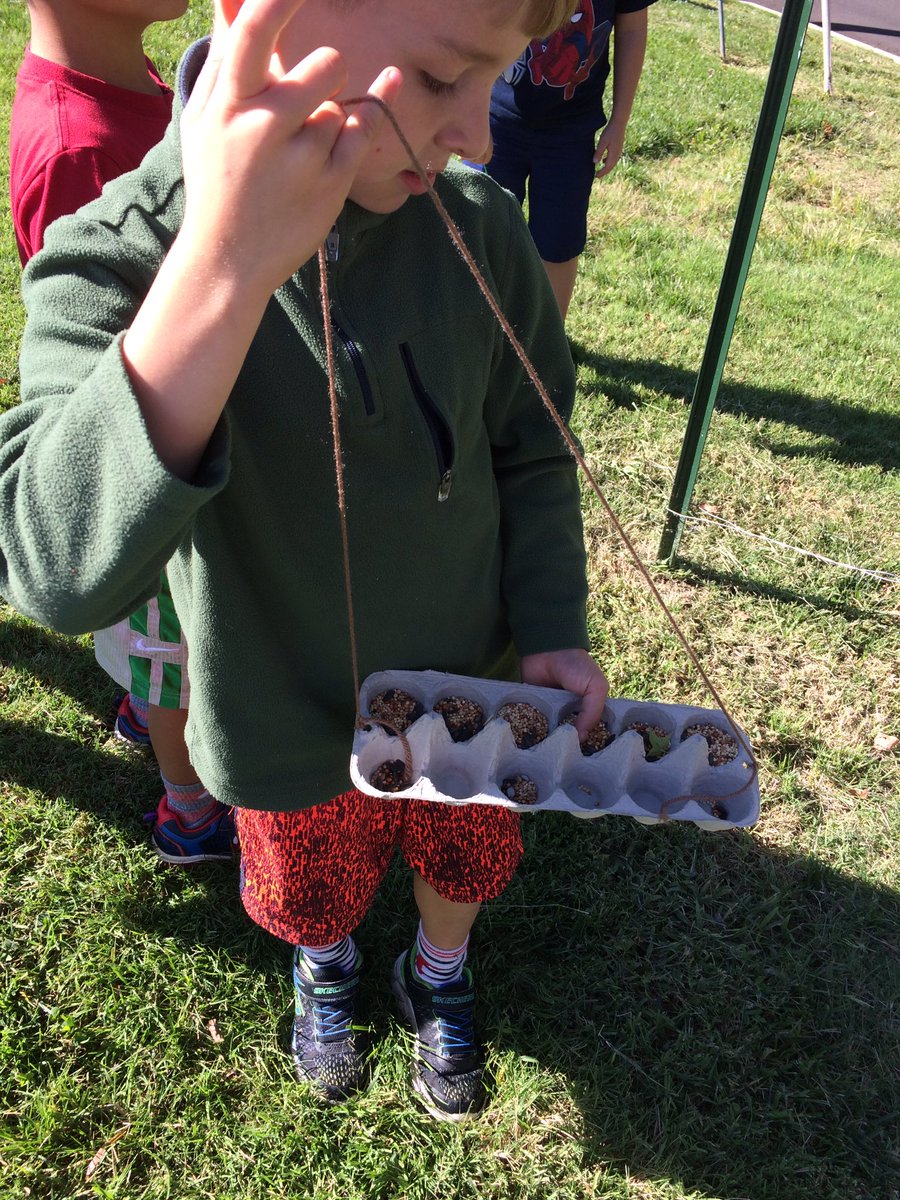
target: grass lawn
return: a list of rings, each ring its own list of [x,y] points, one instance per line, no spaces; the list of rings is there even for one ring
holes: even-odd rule
[[[251,924],[237,902],[235,869],[167,869],[149,854],[140,814],[155,806],[159,787],[152,761],[131,758],[109,737],[111,687],[94,664],[90,641],[53,634],[0,606],[0,1200],[356,1198],[692,1200],[899,1200],[898,1054],[900,769],[900,595],[897,582],[832,565],[713,523],[690,522],[676,569],[652,568],[660,588],[761,759],[762,817],[754,830],[711,834],[675,824],[645,828],[623,817],[587,822],[547,813],[523,821],[528,855],[512,887],[479,918],[472,949],[496,1095],[484,1118],[460,1129],[433,1124],[410,1100],[406,1078],[409,1048],[385,992],[391,961],[415,928],[407,878],[396,865],[359,936],[368,967],[364,994],[379,1049],[372,1088],[356,1102],[325,1112],[297,1085],[286,1050],[292,1001],[286,949]],[[693,513],[871,571],[900,574],[900,70],[895,62],[836,42],[833,98],[821,93],[821,38],[810,34],[695,496]],[[727,63],[719,61],[715,4],[662,0],[651,11],[651,48],[623,165],[595,190],[588,245],[568,326],[578,367],[577,431],[610,502],[648,562],[653,561],[776,34],[777,18],[742,4],[729,7]],[[594,645],[618,696],[704,703],[709,699],[591,494],[585,493]],[[17,402],[18,266],[7,210],[0,232],[0,408]],[[0,9],[0,103],[6,114],[27,26],[24,5]],[[170,78],[181,48],[205,26],[208,4],[196,2],[185,21],[151,31],[150,50]]]

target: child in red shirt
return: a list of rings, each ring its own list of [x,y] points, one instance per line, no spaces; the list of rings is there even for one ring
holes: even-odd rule
[[[108,8],[77,0],[29,0],[31,37],[18,74],[10,130],[10,195],[15,235],[23,266],[42,246],[46,229],[52,222],[98,197],[105,183],[138,166],[147,151],[161,139],[171,118],[172,94],[143,52],[144,29],[155,21],[177,19],[186,11],[188,0],[140,0]],[[182,864],[231,857],[234,817],[205,790],[190,763],[184,737],[188,703],[187,649],[163,572],[159,595],[128,619],[95,634],[96,660],[128,693],[120,706],[115,732],[126,741],[153,745],[166,790],[156,817],[152,842],[161,859]]]

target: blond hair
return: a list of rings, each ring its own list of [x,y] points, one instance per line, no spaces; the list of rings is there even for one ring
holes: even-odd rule
[[[520,5],[524,10],[522,28],[531,40],[546,37],[558,29],[571,18],[578,7],[579,0],[523,0],[519,0]],[[359,0],[330,0],[335,6],[349,11],[357,7]]]
[[[526,16],[523,25],[524,31],[533,39],[545,37],[556,30],[571,18],[578,6],[578,0],[528,0]]]

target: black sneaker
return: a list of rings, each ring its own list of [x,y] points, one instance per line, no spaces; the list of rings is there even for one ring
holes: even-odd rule
[[[362,960],[358,952],[353,971],[347,976],[325,969],[312,972],[297,949],[294,954],[293,974],[295,994],[295,1014],[291,1043],[291,1051],[297,1073],[301,1080],[310,1083],[326,1103],[338,1103],[364,1086],[366,1073],[362,1054],[361,1035],[364,1031],[354,1023]]]
[[[409,951],[405,951],[395,962],[392,990],[398,999],[405,1022],[417,1037],[417,1049],[412,1071],[412,1085],[429,1113],[440,1120],[459,1122],[480,1112],[485,1100],[483,1085],[484,1057],[482,1049],[475,1042],[473,1025],[475,993],[471,972],[466,968],[460,983],[437,989],[417,980],[412,973]]]

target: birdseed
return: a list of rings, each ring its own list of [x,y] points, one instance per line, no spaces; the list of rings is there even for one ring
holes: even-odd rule
[[[370,782],[373,787],[382,792],[397,792],[403,790],[408,784],[406,772],[406,765],[404,761],[399,759],[384,761],[374,769],[370,777]]]
[[[439,699],[434,705],[434,711],[442,716],[454,742],[468,741],[484,727],[484,710],[477,702],[462,696],[450,696]]]
[[[604,749],[613,741],[615,736],[605,721],[601,720],[593,727],[589,731],[585,739],[581,744],[582,754],[586,756],[592,755]]]
[[[536,804],[538,800],[538,790],[535,781],[529,777],[522,775],[517,775],[507,778],[502,781],[500,790],[507,798],[515,803],[530,805]]]
[[[682,737],[682,741],[695,734],[699,734],[706,740],[708,748],[708,762],[710,766],[719,766],[727,764],[737,757],[739,749],[738,743],[732,735],[726,731],[711,723],[696,723],[685,728]]]
[[[509,702],[498,709],[497,715],[509,723],[517,747],[521,749],[529,749],[545,739],[549,731],[549,725],[546,717],[535,707],[525,702]]]
[[[424,714],[424,707],[417,699],[401,689],[391,688],[371,698],[369,705],[369,716],[375,720],[388,723],[402,733]],[[388,732],[394,732],[389,727]]]

